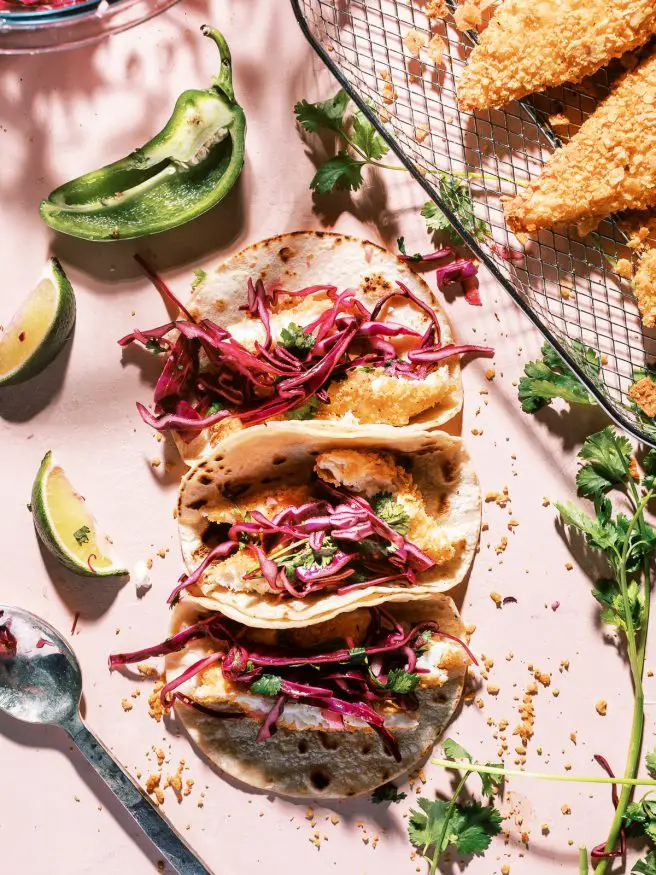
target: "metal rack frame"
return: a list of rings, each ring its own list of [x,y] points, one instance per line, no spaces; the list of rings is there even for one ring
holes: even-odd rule
[[[656,357],[656,339],[643,331],[637,307],[628,284],[610,268],[608,259],[626,255],[625,236],[613,221],[604,222],[595,234],[595,242],[580,239],[575,233],[543,232],[527,245],[523,265],[504,259],[500,253],[518,247],[506,226],[499,196],[514,194],[524,181],[536,176],[549,153],[562,142],[546,120],[565,110],[573,128],[581,123],[610,86],[605,70],[596,77],[592,87],[563,86],[556,92],[515,103],[504,109],[470,114],[459,111],[455,102],[456,82],[467,50],[475,41],[475,34],[462,34],[449,22],[429,22],[423,10],[423,0],[291,0],[292,9],[306,38],[345,91],[380,134],[396,157],[448,218],[456,231],[541,333],[548,340],[615,423],[641,441],[656,447],[656,428],[627,397],[634,371]],[[439,173],[481,178],[482,186],[469,184],[478,216],[488,223],[491,238],[481,243],[468,232],[439,193]],[[402,40],[408,30],[416,30],[427,40],[437,33],[444,42],[444,63],[436,66],[410,56]],[[601,362],[598,374],[576,347],[576,339],[597,351]],[[381,70],[387,70],[395,100],[383,99]],[[424,138],[416,137],[421,126]]]

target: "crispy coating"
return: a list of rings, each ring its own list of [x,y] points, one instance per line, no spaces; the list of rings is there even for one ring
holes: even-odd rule
[[[426,379],[419,381],[386,375],[382,367],[371,371],[357,370],[349,373],[345,380],[332,382],[328,390],[330,404],[320,406],[316,416],[317,420],[337,419],[350,414],[361,423],[376,423],[385,422],[394,426],[408,425],[411,419],[425,412],[441,402],[451,393],[457,390],[457,382],[446,365],[429,374]]]
[[[645,377],[632,385],[629,390],[629,396],[647,416],[652,418],[656,416],[656,385],[650,377]]]
[[[645,209],[656,204],[656,52],[652,51],[636,69],[625,74],[610,95],[602,102],[567,145],[556,151],[545,166],[542,174],[519,195],[505,202],[506,219],[511,229],[517,233],[533,233],[541,229],[575,224],[581,233],[587,233],[609,214],[626,209]]]
[[[656,249],[650,249],[641,257],[633,282],[633,286],[638,305],[642,318],[643,325],[647,328],[653,328],[656,324]]]
[[[579,81],[626,52],[644,45],[656,31],[656,4],[652,0],[518,0],[505,0],[497,10],[472,53],[458,83],[458,101],[461,108],[470,111],[502,106],[509,102],[550,86]]]
[[[438,564],[446,563],[456,556],[456,547],[439,524],[426,510],[424,500],[411,475],[395,462],[389,454],[358,450],[337,449],[321,454],[317,457],[315,468],[319,477],[334,485],[342,485],[369,498],[380,492],[390,491],[409,515],[408,539],[414,543]]]

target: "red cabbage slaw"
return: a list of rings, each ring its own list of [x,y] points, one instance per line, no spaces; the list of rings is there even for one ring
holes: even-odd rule
[[[265,340],[249,350],[222,327],[209,320],[193,321],[190,314],[175,298],[162,279],[140,260],[156,287],[188,317],[147,330],[135,330],[118,341],[123,347],[135,342],[168,355],[155,388],[153,413],[140,403],[136,405],[145,423],[158,430],[176,430],[184,440],[190,440],[205,428],[233,416],[246,426],[258,424],[309,403],[330,404],[327,385],[358,367],[385,368],[389,374],[399,378],[424,380],[440,361],[469,352],[491,357],[495,351],[485,346],[442,344],[439,320],[433,309],[398,280],[397,289],[382,296],[370,311],[358,297],[356,288],[339,292],[334,285],[315,285],[294,291],[267,289],[259,278],[255,284],[249,278],[247,303],[243,308],[264,326]],[[299,328],[308,342],[300,349],[289,350],[283,343],[273,341],[270,325],[271,308],[276,306],[281,295],[300,298],[323,291],[331,303],[318,318]],[[428,316],[429,326],[423,334],[403,325],[380,317],[382,310],[391,298],[407,298]],[[390,339],[402,336],[415,345],[406,358],[399,357]],[[464,278],[471,274],[467,263],[460,261],[439,269]],[[200,352],[209,360],[209,369],[201,369]]]
[[[390,703],[403,711],[416,711],[418,704],[414,689],[428,670],[418,667],[417,661],[434,636],[443,637],[460,645],[472,663],[477,664],[475,657],[461,639],[441,631],[435,621],[424,621],[406,627],[382,607],[370,608],[370,621],[361,643],[356,647],[352,639],[344,638],[345,647],[326,652],[300,652],[280,647],[248,646],[244,640],[249,627],[216,614],[198,621],[161,643],[135,652],[114,654],[109,657],[110,669],[155,657],[181,652],[191,640],[205,639],[217,647],[214,652],[196,661],[178,676],[164,685],[160,694],[162,704],[169,709],[176,701],[217,718],[238,718],[247,716],[242,712],[217,710],[197,702],[179,690],[184,683],[210,667],[220,665],[224,677],[248,692],[275,697],[275,703],[264,719],[257,736],[257,741],[264,741],[272,735],[288,701],[299,702],[318,709],[335,726],[344,727],[344,716],[359,718],[379,734],[386,751],[399,761],[401,757],[397,741],[384,724],[384,718],[375,707]],[[267,685],[265,694],[257,685],[258,681]],[[399,672],[405,683],[398,684]]]
[[[17,640],[15,636],[11,631],[10,627],[11,623],[11,619],[7,619],[4,623],[0,624],[0,657],[7,656],[15,656],[17,652]],[[5,611],[0,610],[0,621]]]
[[[300,599],[327,589],[333,589],[340,594],[393,581],[403,585],[416,585],[418,574],[435,567],[435,561],[377,514],[369,501],[344,489],[317,480],[317,499],[302,505],[286,507],[270,519],[257,510],[251,511],[247,520],[234,522],[228,529],[226,539],[214,546],[190,575],[183,574],[168,599],[169,604],[175,604],[184,590],[197,583],[210,565],[234,554],[240,549],[251,551],[254,567],[244,575],[244,581],[262,577],[279,599],[292,597]]]

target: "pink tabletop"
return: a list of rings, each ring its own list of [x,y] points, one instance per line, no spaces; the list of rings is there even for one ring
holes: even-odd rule
[[[313,149],[304,145],[296,130],[292,108],[297,99],[327,97],[336,87],[303,38],[284,0],[186,0],[153,21],[92,47],[63,54],[5,59],[0,66],[0,262],[3,278],[0,319],[5,324],[34,281],[50,251],[61,257],[77,292],[78,320],[73,342],[44,375],[0,394],[0,444],[3,450],[0,601],[16,603],[43,616],[68,635],[79,611],[78,629],[71,639],[84,671],[87,722],[141,781],[158,771],[156,749],[165,754],[162,784],[184,758],[193,787],[180,804],[167,788],[163,809],[218,875],[290,872],[398,875],[427,871],[406,840],[407,813],[415,795],[449,790],[450,776],[429,764],[402,804],[386,808],[361,801],[313,807],[247,790],[220,777],[177,735],[147,715],[150,684],[107,673],[107,653],[160,640],[168,624],[166,597],[181,568],[172,513],[180,468],[171,470],[166,449],[139,420],[134,401],[149,399],[150,384],[136,357],[122,356],[115,340],[132,329],[164,321],[164,305],[131,258],[139,250],[160,269],[183,299],[195,268],[211,266],[247,243],[274,233],[306,228],[335,228],[368,237],[392,247],[401,232],[413,251],[429,244],[418,211],[426,197],[403,173],[372,173],[360,194],[327,197],[315,204],[307,187],[313,171]],[[631,701],[629,679],[613,643],[598,629],[588,576],[571,554],[544,498],[574,498],[575,456],[582,436],[606,423],[595,409],[568,414],[558,407],[534,418],[520,413],[515,384],[524,362],[537,353],[542,339],[484,270],[481,277],[482,308],[472,308],[457,294],[448,296],[448,307],[460,340],[496,346],[495,379],[486,380],[487,361],[470,362],[465,369],[466,401],[462,432],[478,468],[484,494],[509,488],[510,504],[484,503],[485,533],[464,598],[464,619],[477,626],[472,646],[495,663],[472,703],[464,706],[450,732],[479,759],[497,760],[496,722],[509,721],[507,765],[513,766],[520,701],[533,678],[529,665],[552,676],[534,698],[535,726],[526,768],[598,775],[592,754],[600,752],[621,772],[628,738]],[[205,20],[222,28],[233,51],[236,90],[248,116],[247,162],[241,181],[221,208],[185,227],[136,243],[95,244],[53,236],[38,217],[38,201],[60,182],[125,154],[160,128],[182,89],[204,86],[216,68],[216,55],[198,31]],[[24,874],[151,873],[159,858],[60,733],[0,719],[2,870]],[[508,842],[501,837],[466,869],[472,875],[512,872],[539,875],[576,870],[577,847],[604,841],[612,813],[609,789],[514,779],[506,796]],[[87,581],[63,571],[39,546],[26,505],[39,461],[50,448],[111,534],[126,565],[152,557],[152,591],[138,600],[134,585]],[[517,598],[498,610],[491,593]],[[605,718],[594,710],[599,699],[609,702]],[[647,698],[653,697],[654,680],[647,678]]]

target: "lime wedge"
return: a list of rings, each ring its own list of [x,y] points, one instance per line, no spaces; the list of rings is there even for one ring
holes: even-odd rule
[[[52,453],[48,452],[42,462],[32,488],[31,507],[36,530],[43,543],[64,566],[75,573],[91,577],[103,577],[128,574],[127,570],[121,567],[111,555],[111,542],[107,537],[98,534],[96,521],[87,509],[84,498],[75,492],[62,468],[54,463]]]
[[[16,314],[7,328],[0,336],[0,386],[18,384],[38,374],[58,355],[71,333],[75,322],[76,308],[74,292],[57,258],[49,258],[42,275],[28,298]]]

